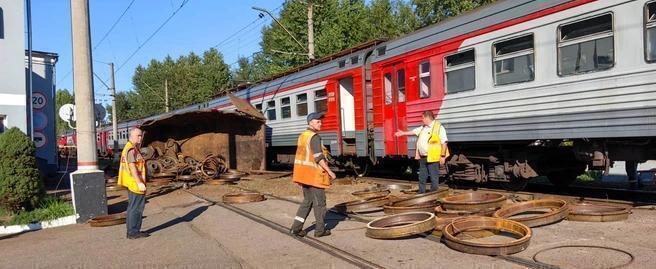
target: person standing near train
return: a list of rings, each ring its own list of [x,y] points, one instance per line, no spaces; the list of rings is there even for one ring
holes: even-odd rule
[[[140,145],[142,141],[143,133],[141,129],[137,128],[133,128],[130,132],[129,139],[121,153],[118,180],[117,184],[128,188],[128,201],[126,221],[127,235],[127,239],[136,239],[150,236],[149,234],[141,231],[142,220],[146,199],[145,194],[146,190],[145,179],[145,161],[139,150]]]
[[[297,236],[305,236],[306,232],[302,229],[308,214],[313,208],[316,221],[315,228],[315,237],[327,236],[331,234],[330,230],[326,229],[324,220],[326,212],[326,202],[325,189],[331,186],[331,180],[337,177],[329,167],[324,152],[320,136],[316,133],[321,130],[324,113],[315,112],[309,114],[307,117],[308,128],[302,132],[298,139],[292,178],[294,182],[301,186],[304,198],[296,213],[290,232]]]
[[[429,176],[431,180],[431,187],[430,191],[437,191],[439,182],[439,165],[445,165],[445,160],[449,153],[447,146],[448,140],[446,130],[442,124],[436,119],[432,111],[429,110],[422,113],[422,121],[423,125],[410,131],[404,131],[400,130],[395,133],[396,137],[403,136],[417,136],[415,159],[419,161],[419,193],[424,193],[426,181]]]

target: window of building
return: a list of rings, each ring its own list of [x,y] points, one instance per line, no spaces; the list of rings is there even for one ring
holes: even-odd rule
[[[384,75],[384,80],[385,100],[385,104],[388,105],[392,103],[392,84],[391,73],[390,75],[389,73]]]
[[[559,64],[558,69],[561,76],[571,75],[606,70],[612,68],[614,64],[614,51],[613,20],[612,13],[603,15],[568,24],[562,25],[559,28],[558,56]]]
[[[327,94],[325,89],[323,89],[315,91],[314,106],[315,104],[315,112],[325,112],[328,110],[327,105]]]
[[[300,94],[296,95],[296,106],[297,116],[305,116],[308,114],[307,95],[306,93],[302,93],[304,94]]]
[[[262,112],[262,103],[259,103],[255,105],[255,107],[258,111]]]
[[[1,115],[0,116],[0,133],[3,133],[5,129],[5,117]]]
[[[494,75],[495,85],[501,85],[524,82],[530,81],[534,80],[534,36],[531,34],[493,44],[493,55]]]
[[[405,91],[405,73],[404,69],[400,69],[402,70],[397,70],[397,82],[398,98],[398,102],[405,102],[406,96]]]
[[[445,57],[446,68],[445,66],[446,93],[452,93],[475,89],[475,51],[472,49],[455,54]]]
[[[3,10],[0,6],[0,39],[4,39],[4,17]],[[1,129],[0,131],[2,131]]]
[[[281,99],[281,118],[284,119],[291,118],[291,108],[290,97],[285,97]]]
[[[275,100],[272,100],[267,102],[266,115],[267,113],[267,119],[272,121],[275,120],[276,120],[276,113]]]
[[[656,62],[656,1],[645,4],[645,11],[645,46],[646,60],[651,63]]]
[[[430,90],[431,85],[430,70],[430,63],[427,61],[425,61],[419,64],[419,75],[420,79],[419,84],[419,97],[422,99],[430,97],[431,93],[431,88]]]

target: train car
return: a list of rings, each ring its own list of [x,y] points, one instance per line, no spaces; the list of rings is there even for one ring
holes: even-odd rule
[[[394,137],[394,132],[420,126],[422,111],[433,110],[447,129],[452,157],[448,160],[448,179],[480,182],[498,181],[511,186],[523,186],[528,178],[544,174],[556,185],[567,185],[586,169],[606,170],[616,159],[632,162],[656,158],[656,36],[656,1],[588,0],[518,0],[500,1],[390,41],[373,41],[335,54],[235,92],[236,96],[249,101],[267,117],[267,149],[271,163],[293,163],[297,135],[306,127],[305,116],[312,111],[326,112],[322,137],[338,165],[351,168],[361,175],[374,165],[397,168],[400,172],[415,162],[408,157],[414,156],[415,138]],[[222,96],[205,103],[192,105],[169,113],[184,112],[207,108],[234,109],[227,97]],[[147,119],[143,119],[119,124],[119,144],[124,146],[130,128]],[[107,145],[112,145],[114,139],[110,133]]]

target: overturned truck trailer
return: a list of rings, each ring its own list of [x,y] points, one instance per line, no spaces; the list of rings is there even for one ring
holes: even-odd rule
[[[261,113],[247,103],[239,99],[230,97],[237,109],[233,111],[221,111],[212,109],[198,110],[190,112],[169,114],[156,119],[143,122],[141,128],[144,132],[142,146],[154,150],[153,154],[171,157],[177,159],[183,156],[199,162],[209,156],[217,156],[223,160],[228,168],[246,172],[253,170],[264,170],[266,162],[265,139],[265,120]]]

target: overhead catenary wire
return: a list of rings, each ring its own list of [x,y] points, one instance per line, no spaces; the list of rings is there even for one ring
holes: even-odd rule
[[[191,0],[184,0],[176,10],[169,15],[169,16],[151,35],[134,50],[127,59],[122,62],[116,70],[115,73],[118,73],[139,51],[158,33],[176,14]]]

